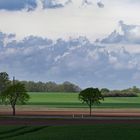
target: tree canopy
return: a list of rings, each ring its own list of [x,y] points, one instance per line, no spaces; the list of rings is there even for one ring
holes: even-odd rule
[[[24,83],[26,88],[28,92],[77,92],[81,91],[80,87],[72,83],[67,81],[61,84],[58,84],[54,82],[49,81],[51,82],[43,82],[39,81],[41,82],[27,81],[22,81],[20,82]]]
[[[11,85],[3,91],[1,95],[2,101],[4,104],[10,104],[13,110],[13,115],[15,115],[15,108],[16,104],[25,104],[29,99],[29,95],[28,95],[26,90],[24,84],[20,83],[16,83],[12,85]]]
[[[0,93],[5,90],[10,83],[9,79],[9,75],[5,72],[0,72]]]
[[[98,88],[87,88],[83,90],[79,93],[79,98],[82,102],[87,104],[89,106],[90,110],[90,117],[91,115],[91,109],[93,104],[99,104],[101,99],[102,101],[103,99],[103,97],[101,93]]]

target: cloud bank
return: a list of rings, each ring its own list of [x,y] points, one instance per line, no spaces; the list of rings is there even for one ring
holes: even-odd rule
[[[23,40],[17,41],[15,34],[7,34],[0,32],[0,62],[1,66],[0,71],[7,71],[11,75],[15,75],[18,79],[23,80],[50,81],[62,82],[67,80],[78,84],[83,87],[90,86],[104,87],[113,88],[125,88],[134,85],[138,85],[140,78],[140,50],[136,52],[132,52],[131,50],[133,46],[130,47],[128,43],[132,44],[132,41],[135,45],[134,36],[129,36],[129,42],[127,43],[121,40],[121,42],[115,39],[111,41],[109,37],[105,39],[103,39],[101,43],[94,43],[90,42],[90,40],[83,36],[76,38],[70,38],[66,40],[61,38],[56,40],[49,39],[36,36],[26,36]],[[120,22],[121,29],[125,30],[124,31],[121,38],[123,38],[129,34],[131,34],[130,31],[140,26],[137,25],[127,25],[122,22]],[[116,43],[116,47],[112,46],[112,44]],[[118,41],[121,45],[117,45]],[[107,42],[104,40],[110,40]]]
[[[135,85],[139,85],[140,76],[140,33],[139,35],[140,29],[139,10],[140,1],[136,0],[100,0],[35,0],[17,0],[0,0],[0,20],[1,18],[0,27],[0,71],[7,71],[11,76],[15,75],[19,80],[34,80],[49,81],[49,80],[58,82],[69,81],[76,83],[83,87],[90,86],[117,88],[123,88]],[[123,21],[119,20],[123,19]]]

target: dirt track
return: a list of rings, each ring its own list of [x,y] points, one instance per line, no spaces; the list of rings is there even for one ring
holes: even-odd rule
[[[89,112],[87,111],[80,111],[76,110],[78,111],[72,110],[74,111],[70,110],[66,111],[62,110],[56,111],[58,110],[54,110],[52,111],[18,111],[17,110],[16,115],[21,116],[85,116],[89,115]],[[111,110],[107,109],[109,110],[106,110],[102,111],[104,110],[93,111],[92,114],[93,116],[108,117],[140,117],[140,111],[130,110],[113,110],[109,109]],[[0,115],[3,116],[7,115],[11,115],[11,112],[9,111],[0,111]]]
[[[87,111],[18,111],[16,117],[1,117],[0,120],[0,125],[47,125],[51,126],[64,125],[88,125],[99,124],[118,123],[125,124],[129,123],[134,124],[140,124],[140,112],[132,110],[133,111],[122,110],[118,110],[114,111],[110,110],[106,110],[104,111],[94,111],[92,114],[92,118],[88,117],[89,112]],[[0,112],[0,115],[3,116],[7,116],[11,115],[11,112],[7,111],[3,111],[5,112]],[[52,119],[47,119],[50,118]]]

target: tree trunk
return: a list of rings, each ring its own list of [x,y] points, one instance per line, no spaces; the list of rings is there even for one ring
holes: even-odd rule
[[[12,106],[13,112],[13,116],[17,115],[16,114],[15,105]]]
[[[90,108],[90,118],[91,116],[92,110],[91,101],[89,106]]]
[[[90,115],[91,117],[91,112],[92,110],[90,105],[90,107]]]

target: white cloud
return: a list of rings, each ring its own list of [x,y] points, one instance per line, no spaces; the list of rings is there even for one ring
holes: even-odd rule
[[[128,86],[127,80],[131,83],[137,83],[137,79],[133,79],[137,76],[133,75],[140,70],[140,53],[130,53],[123,47],[112,49],[109,47],[98,45],[97,46],[93,43],[92,43],[84,37],[75,38],[67,40],[60,39],[54,42],[54,41],[48,39],[44,39],[39,37],[35,37],[27,37],[20,41],[12,41],[4,47],[0,47],[0,60],[1,66],[0,70],[5,70],[11,75],[16,75],[17,79],[26,80],[36,80],[49,81],[49,80],[58,82],[62,82],[68,80],[76,83],[84,87],[93,84],[100,87],[105,86],[113,88],[125,87]],[[121,87],[117,82],[122,82]],[[123,85],[123,82],[127,84]]]
[[[8,33],[12,32],[16,34],[18,38],[22,38],[28,35],[49,36],[47,37],[53,38],[73,36],[85,35],[93,40],[96,38],[103,36],[108,33],[112,31],[115,26],[116,28],[116,22],[122,19],[128,23],[139,24],[140,24],[139,18],[139,14],[137,14],[140,10],[138,6],[136,4],[133,6],[129,5],[129,3],[125,3],[120,0],[116,2],[115,0],[109,1],[111,0],[104,0],[105,7],[101,9],[97,7],[96,3],[99,1],[94,2],[93,6],[83,7],[79,6],[81,5],[81,0],[76,0],[71,2],[73,3],[65,7],[60,9],[49,9],[43,10],[41,4],[42,3],[38,4],[38,8],[34,11],[27,12],[23,10],[24,11],[12,12],[4,11],[0,11],[0,18],[1,20],[0,25],[0,29],[4,32]]]
[[[33,11],[27,12],[27,10],[9,12],[7,11],[0,11],[0,30],[6,33],[14,33],[17,35],[9,39],[7,34],[0,34],[0,56],[1,70],[6,69],[12,75],[16,74],[18,79],[24,79],[48,81],[48,80],[59,81],[67,80],[75,82],[83,86],[93,85],[94,84],[100,87],[104,86],[121,87],[125,87],[131,84],[137,84],[136,74],[140,72],[140,45],[135,43],[140,39],[140,24],[138,11],[140,13],[139,2],[132,3],[132,1],[128,0],[120,1],[122,0],[108,0],[100,1],[105,5],[103,9],[97,6],[97,1],[93,1],[88,0],[88,5],[82,6],[82,0],[72,0],[72,3],[62,8],[56,8],[54,9],[48,8],[44,10],[42,3],[38,0],[38,8]],[[112,42],[109,44],[93,43],[93,41],[89,41],[87,38],[94,40],[97,38],[103,38],[115,29],[117,30],[112,33],[112,35],[118,37],[118,35],[128,40],[127,42],[120,42],[119,44],[111,38]],[[121,23],[121,28],[117,26],[117,22],[121,19],[126,22]],[[29,35],[33,35],[35,36],[26,37]],[[57,40],[58,36],[62,39]],[[54,38],[51,40],[46,38]],[[62,38],[67,38],[66,41]],[[87,36],[85,37],[78,37],[80,36]]]
[[[105,38],[101,40],[101,43],[110,44],[126,44],[124,45],[129,44],[140,44],[140,25],[128,25],[123,23],[123,21],[120,21],[119,24],[119,29],[118,31],[116,30],[113,31],[110,35]]]

